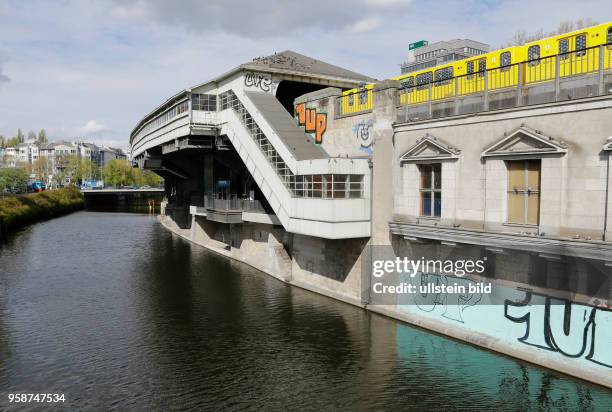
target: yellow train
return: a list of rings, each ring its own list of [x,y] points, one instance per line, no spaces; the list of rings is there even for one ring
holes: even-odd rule
[[[612,22],[610,22],[531,42],[521,46],[512,46],[469,58],[395,77],[402,85],[399,101],[400,105],[410,105],[421,104],[433,100],[439,100],[483,92],[485,88],[490,91],[517,87],[519,83],[527,86],[534,83],[552,81],[556,78],[557,69],[560,77],[582,75],[598,71],[601,63],[606,71],[612,68]],[[345,91],[342,96],[341,109],[344,115],[366,111],[372,109],[372,84],[368,84],[364,88]]]

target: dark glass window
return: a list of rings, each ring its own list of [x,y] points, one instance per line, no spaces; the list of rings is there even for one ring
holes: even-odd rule
[[[471,79],[473,77],[474,71],[474,61],[469,61],[466,66],[467,74],[468,79]]]
[[[405,89],[414,87],[414,77],[407,77],[409,78],[402,79],[401,82],[401,87]]]
[[[569,47],[569,43],[568,39],[563,39],[559,40],[559,59],[564,60],[568,58]]]
[[[363,91],[358,94],[358,104],[361,105],[367,104],[368,98],[368,93],[367,91]]]
[[[500,66],[502,71],[504,71],[508,70],[511,65],[511,52],[507,51],[500,54]]]
[[[612,44],[612,26],[608,28],[607,33],[607,42],[608,44]]]
[[[448,83],[453,76],[453,67],[445,67],[447,68],[440,69],[435,72],[435,79],[436,83],[440,83],[443,84]]]
[[[530,46],[528,49],[528,55],[529,65],[538,65],[540,61],[539,62],[540,54],[540,46],[538,45],[533,45],[535,46]]]
[[[582,56],[586,54],[587,40],[586,34],[582,34],[575,37],[575,45],[576,55],[578,56]]]
[[[486,67],[486,59],[480,59],[478,62],[478,68],[479,76],[481,77],[485,75]]]
[[[425,72],[427,73],[423,73],[416,76],[416,80],[417,90],[419,90],[426,89],[431,82],[432,84],[433,76],[432,72]]]

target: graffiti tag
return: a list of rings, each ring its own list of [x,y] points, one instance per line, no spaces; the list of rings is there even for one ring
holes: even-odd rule
[[[273,86],[271,77],[266,74],[251,72],[246,72],[244,79],[244,83],[246,87],[255,87],[260,89],[265,92],[270,92]]]
[[[306,132],[315,134],[315,144],[322,144],[323,135],[326,130],[327,113],[317,113],[315,109],[306,108],[305,103],[301,103],[296,106],[295,111],[297,116],[298,124],[305,127]]]
[[[463,316],[463,311],[468,308],[478,303],[482,298],[482,293],[451,294],[443,293],[420,293],[415,295],[415,303],[418,309],[425,312],[435,312],[444,317],[459,322],[464,323]],[[416,284],[425,285],[429,283],[439,285],[443,284],[447,286],[450,284],[462,285],[468,288],[469,284],[477,284],[472,279],[447,275],[419,273],[415,276]]]
[[[372,130],[374,122],[372,118],[367,121],[361,122],[353,126],[353,132],[356,136],[362,150],[366,151],[371,152],[371,148],[373,141],[373,135]]]
[[[609,349],[612,341],[612,310],[605,308],[575,303],[567,300],[530,292],[526,292],[525,300],[518,302],[505,300],[505,317],[513,322],[525,324],[525,334],[517,340],[524,344],[559,353],[567,357],[574,358],[583,357],[590,361],[612,369],[612,354]]]

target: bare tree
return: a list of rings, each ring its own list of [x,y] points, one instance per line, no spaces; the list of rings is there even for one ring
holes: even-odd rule
[[[534,33],[529,35],[524,31],[518,31],[514,33],[511,41],[502,47],[520,46],[530,42],[536,41],[547,37],[559,35],[598,24],[597,22],[590,18],[582,18],[574,21],[564,21],[560,23],[555,31],[547,33],[541,29]]]

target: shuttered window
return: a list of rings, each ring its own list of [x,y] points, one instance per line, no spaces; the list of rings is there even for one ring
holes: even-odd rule
[[[508,223],[536,225],[540,224],[539,223],[540,193],[540,184],[541,160],[507,161],[508,175]]]

